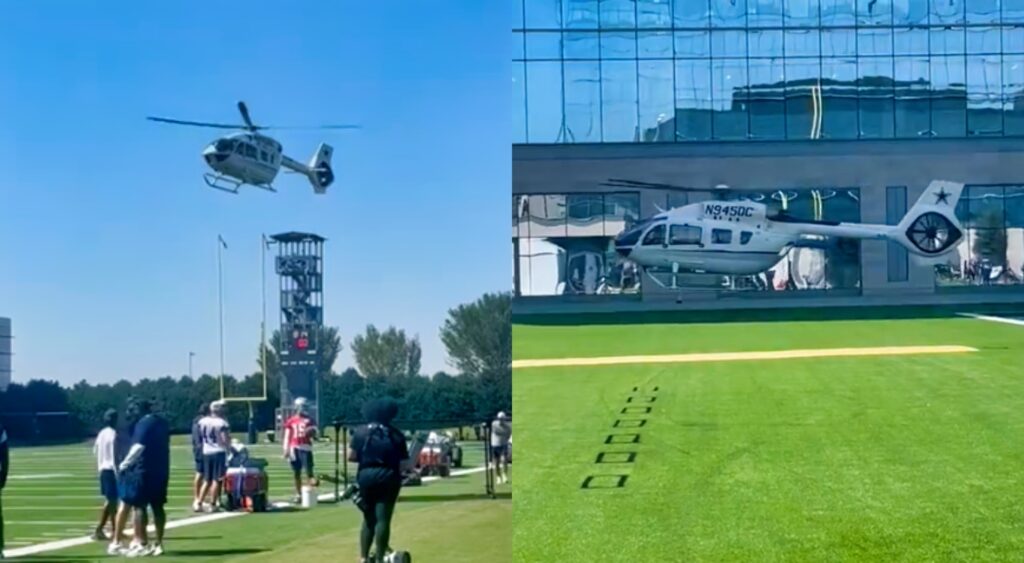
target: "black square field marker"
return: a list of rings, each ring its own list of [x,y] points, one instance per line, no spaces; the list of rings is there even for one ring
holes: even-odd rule
[[[611,434],[607,436],[605,444],[632,444],[639,443],[640,439],[640,435],[631,433],[629,434]]]
[[[620,414],[650,414],[652,411],[652,407],[648,406],[628,406],[621,409]]]
[[[629,475],[593,475],[587,477],[581,485],[581,489],[612,489],[624,487]]]
[[[638,397],[630,396],[627,400],[628,403],[631,403],[635,402],[640,403],[652,403],[656,401],[656,397],[650,396],[644,396]]]
[[[617,419],[612,427],[619,428],[639,428],[644,426],[647,421],[646,419]]]
[[[601,464],[628,463],[632,463],[636,460],[637,452],[600,452],[594,463]]]

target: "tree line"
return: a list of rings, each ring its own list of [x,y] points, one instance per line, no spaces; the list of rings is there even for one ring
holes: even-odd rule
[[[350,343],[356,366],[335,374],[332,368],[343,347],[338,328],[326,326],[317,337],[320,354],[317,375],[319,381],[321,426],[335,419],[360,420],[362,406],[368,399],[389,394],[402,404],[401,419],[484,421],[500,410],[511,411],[511,294],[486,294],[474,302],[451,309],[439,334],[455,373],[420,374],[421,347],[418,338],[392,326],[382,331],[371,324]],[[187,432],[200,404],[220,398],[221,379],[207,373],[196,378],[167,376],[131,382],[123,379],[113,384],[94,384],[84,380],[66,388],[52,381],[37,380],[11,384],[6,392],[0,394],[0,415],[12,439],[42,441],[83,438],[99,429],[104,411],[113,407],[122,413],[130,398],[152,398],[175,432]],[[256,362],[259,369],[245,377],[224,376],[225,397],[262,396],[265,370],[267,400],[250,403],[256,428],[264,431],[275,427],[275,410],[280,404],[280,370],[278,351],[283,348],[282,334],[275,330],[265,349],[257,345]],[[229,422],[236,433],[247,429],[250,404],[243,402],[229,403]]]

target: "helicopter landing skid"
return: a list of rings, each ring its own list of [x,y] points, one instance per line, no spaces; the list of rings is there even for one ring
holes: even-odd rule
[[[250,185],[272,192],[277,192],[270,184],[250,184],[228,176],[208,173],[204,173],[203,178],[205,182],[209,187],[223,191],[229,192],[237,195],[240,188],[245,185]]]

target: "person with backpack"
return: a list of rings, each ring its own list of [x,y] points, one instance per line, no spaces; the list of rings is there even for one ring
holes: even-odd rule
[[[369,401],[364,407],[363,413],[368,423],[355,430],[348,454],[348,460],[359,464],[356,479],[358,487],[358,498],[357,505],[363,513],[363,522],[360,539],[361,558],[363,563],[374,563],[380,561],[407,563],[410,557],[404,552],[393,552],[390,548],[390,534],[391,522],[401,487],[403,470],[410,464],[408,445],[401,431],[391,425],[398,413],[398,404],[390,397]],[[378,556],[373,557],[369,554],[375,543]]]

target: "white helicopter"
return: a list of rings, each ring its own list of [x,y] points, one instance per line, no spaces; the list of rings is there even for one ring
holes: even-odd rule
[[[886,225],[800,220],[783,213],[768,216],[766,204],[750,201],[709,201],[690,204],[668,210],[635,224],[615,238],[614,247],[619,255],[643,267],[670,268],[674,274],[684,271],[730,275],[755,275],[770,269],[792,248],[820,244],[814,237],[831,237],[893,241],[903,246],[920,262],[932,262],[951,251],[963,237],[963,230],[954,212],[963,190],[963,184],[946,181],[933,181],[897,225]],[[710,190],[624,180],[610,180],[606,185],[631,188],[705,192]]]
[[[158,117],[146,117],[152,121],[174,124],[245,131],[223,136],[210,143],[202,152],[206,162],[216,173],[204,173],[203,177],[208,186],[237,194],[240,187],[247,184],[270,191],[276,191],[272,184],[281,167],[306,176],[312,185],[315,193],[323,195],[335,179],[331,165],[332,147],[322,142],[307,164],[296,161],[283,154],[282,144],[258,131],[272,129],[358,129],[356,125],[328,125],[316,127],[273,127],[254,125],[244,102],[239,101],[237,106],[245,125],[200,122]]]

